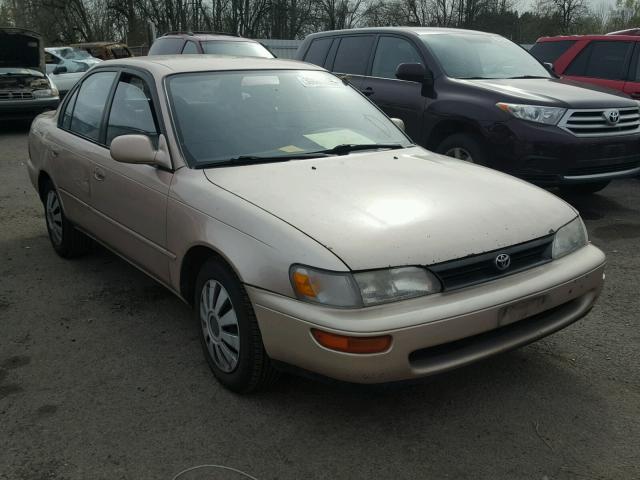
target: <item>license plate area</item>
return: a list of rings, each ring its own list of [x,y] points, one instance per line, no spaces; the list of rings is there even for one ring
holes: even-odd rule
[[[533,316],[549,308],[547,305],[547,296],[539,296],[515,303],[502,308],[498,312],[497,327],[508,325],[515,322],[520,321]]]

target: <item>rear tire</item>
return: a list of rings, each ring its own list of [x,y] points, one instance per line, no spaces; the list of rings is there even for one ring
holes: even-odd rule
[[[437,148],[438,153],[472,163],[480,165],[487,165],[487,154],[481,138],[477,135],[473,134],[455,134],[446,138]]]
[[[58,193],[51,182],[47,182],[43,190],[43,200],[45,217],[48,234],[52,245],[57,254],[64,258],[72,258],[80,256],[86,253],[89,249],[91,245],[91,240],[85,235],[76,229],[71,222],[69,222],[64,213]]]
[[[204,355],[214,375],[223,386],[237,393],[249,393],[263,389],[274,382],[279,376],[265,350],[256,317],[251,303],[245,289],[233,271],[227,266],[216,259],[210,259],[203,265],[197,278],[194,299],[194,316],[197,324]]]
[[[603,181],[601,182],[591,183],[571,185],[564,185],[560,187],[561,192],[569,194],[592,194],[598,192],[602,190],[609,185],[610,181]]]

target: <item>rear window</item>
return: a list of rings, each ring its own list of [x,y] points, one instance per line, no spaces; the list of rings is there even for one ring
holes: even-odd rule
[[[239,41],[223,41],[217,40],[215,41],[207,41],[201,42],[201,45],[205,54],[211,54],[237,56],[252,57],[273,58],[273,55],[263,46],[259,43],[255,42]]]
[[[154,42],[152,46],[149,51],[149,55],[155,55],[176,54],[180,53],[184,40],[181,38],[160,38]]]
[[[540,62],[553,63],[571,47],[575,44],[575,40],[564,40],[560,41],[537,42],[530,50],[530,53],[540,61]]]
[[[370,53],[373,44],[374,36],[349,36],[341,39],[333,66],[333,71],[340,73],[344,73],[358,75],[365,75]]]

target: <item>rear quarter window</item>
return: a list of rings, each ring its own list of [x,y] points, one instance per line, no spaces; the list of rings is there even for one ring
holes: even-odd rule
[[[553,63],[577,42],[573,40],[565,40],[561,41],[538,42],[531,48],[530,53],[541,62]]]
[[[321,38],[313,40],[306,53],[304,59],[304,61],[315,64],[320,66],[324,66],[327,56],[330,47],[333,40],[330,36],[329,38]]]

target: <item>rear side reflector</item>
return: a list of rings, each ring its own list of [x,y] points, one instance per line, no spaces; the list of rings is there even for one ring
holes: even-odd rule
[[[368,354],[384,352],[390,348],[393,338],[389,335],[370,337],[356,337],[340,335],[315,329],[312,329],[311,332],[316,341],[321,345],[329,349],[342,352],[360,354]]]

